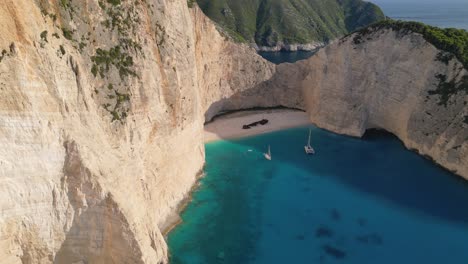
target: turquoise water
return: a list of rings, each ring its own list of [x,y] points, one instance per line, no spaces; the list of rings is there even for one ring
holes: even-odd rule
[[[240,140],[215,142],[206,145],[206,176],[201,179],[199,188],[193,195],[193,200],[182,214],[183,223],[170,233],[168,239],[172,264],[256,263],[260,264],[289,263],[340,263],[355,264],[435,263],[468,264],[468,184],[460,178],[444,170],[418,155],[405,149],[399,140],[387,134],[370,133],[363,140],[334,134],[317,128],[313,128],[312,139],[317,155],[305,156],[303,148],[308,129],[304,127],[281,131]],[[263,159],[262,153],[271,143],[273,161]]]

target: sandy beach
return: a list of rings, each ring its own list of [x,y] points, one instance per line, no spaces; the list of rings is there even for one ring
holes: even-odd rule
[[[285,109],[275,109],[273,110],[261,110],[237,112],[220,116],[216,118],[211,122],[205,125],[204,130],[205,143],[222,139],[231,139],[244,137],[294,127],[311,124],[306,113],[301,111]],[[248,129],[242,129],[243,125],[249,124],[261,120],[266,118],[269,122],[264,125],[258,125]]]

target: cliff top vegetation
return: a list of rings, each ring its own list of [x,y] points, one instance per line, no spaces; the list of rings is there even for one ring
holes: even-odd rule
[[[380,29],[390,29],[406,33],[412,32],[421,34],[425,40],[432,44],[437,48],[453,55],[463,64],[466,69],[468,69],[468,32],[462,29],[448,28],[440,28],[431,26],[417,22],[410,22],[387,19],[387,20],[375,23],[365,28],[361,29],[356,32],[358,37],[366,35]],[[446,56],[439,59],[443,61],[447,61],[451,58]]]

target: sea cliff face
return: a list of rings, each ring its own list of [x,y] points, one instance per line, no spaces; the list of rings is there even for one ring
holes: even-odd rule
[[[422,35],[403,31],[383,29],[363,35],[355,33],[321,50],[315,56],[292,67],[282,67],[278,70],[302,72],[302,77],[294,81],[302,89],[307,112],[314,123],[321,127],[339,133],[355,136],[362,136],[367,129],[375,128],[387,130],[400,138],[407,147],[431,158],[444,167],[468,179],[468,91],[461,86],[468,77],[468,72],[458,60],[437,49],[425,40]]]
[[[167,248],[160,229],[192,186],[204,163],[204,151],[202,133],[205,111],[211,103],[235,92],[255,86],[273,74],[274,66],[266,62],[251,49],[228,42],[196,7],[189,9],[186,1],[142,1],[138,0],[118,1],[60,1],[6,0],[0,7],[0,95],[0,138],[2,147],[0,151],[0,259],[5,263],[167,263]]]
[[[381,128],[396,133],[406,145],[434,158],[439,163],[467,178],[467,110],[465,93],[450,97],[447,106],[439,105],[439,95],[427,95],[439,85],[435,74],[444,74],[449,81],[467,74],[455,58],[446,63],[434,60],[440,52],[416,34],[399,35],[391,31],[379,31],[358,45],[351,36],[322,50],[317,55],[304,62],[275,66],[265,61],[247,46],[232,43],[222,36],[197,7],[188,8],[186,0],[62,1],[6,0],[0,7],[0,142],[0,259],[6,263],[168,263],[167,249],[161,229],[191,188],[204,163],[203,124],[221,111],[281,105],[309,110],[312,122],[336,132],[359,136],[368,128]]]
[[[272,78],[250,89],[236,93],[229,98],[215,103],[223,106],[217,108],[224,111],[257,107],[282,106],[301,109],[307,111],[312,122],[318,126],[337,133],[360,137],[369,129],[381,129],[391,132],[400,138],[406,147],[430,158],[442,166],[468,179],[468,73],[461,62],[451,55],[436,48],[419,34],[404,30],[378,29],[373,32],[352,34],[322,49],[315,55],[308,59],[292,64],[286,63],[278,65]]]

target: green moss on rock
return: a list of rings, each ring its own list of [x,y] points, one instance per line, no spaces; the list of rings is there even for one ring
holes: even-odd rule
[[[391,29],[397,31],[403,35],[411,33],[418,33],[422,35],[424,39],[439,49],[455,56],[459,61],[463,63],[464,67],[468,69],[468,32],[462,29],[448,28],[443,29],[427,25],[417,22],[411,22],[392,20],[388,19],[374,24],[361,30],[357,31],[355,36],[355,43],[358,42],[364,36],[381,29]],[[438,58],[445,62],[448,58],[446,53],[443,58],[438,56]],[[356,42],[356,38],[360,39]]]
[[[447,75],[439,74],[434,77],[439,81],[437,89],[429,91],[429,95],[439,95],[439,100],[438,104],[447,107],[450,98],[454,95],[458,94],[459,92],[463,92],[468,95],[468,75],[463,76],[458,82],[455,78],[448,80]]]
[[[105,78],[106,73],[108,73],[112,65],[119,71],[120,78],[123,79],[129,75],[134,76],[138,75],[131,69],[134,64],[132,56],[122,50],[120,46],[116,46],[108,50],[98,48],[95,55],[90,58],[93,63],[93,65],[91,70],[94,76],[96,76],[98,72],[101,78]]]

